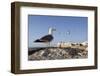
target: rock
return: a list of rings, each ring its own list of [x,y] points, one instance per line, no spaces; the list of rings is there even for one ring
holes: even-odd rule
[[[75,48],[68,47],[66,48],[55,48],[57,47],[54,48],[50,47],[52,48],[48,47],[50,48],[44,48],[39,50],[39,49],[38,47],[38,51],[36,51],[36,48],[35,50],[36,52],[35,52],[27,57],[29,58],[27,59],[32,60],[50,60],[63,59],[72,59],[83,58],[87,58],[88,51],[83,49]]]

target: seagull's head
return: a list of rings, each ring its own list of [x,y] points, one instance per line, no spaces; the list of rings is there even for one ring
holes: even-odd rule
[[[50,26],[48,34],[53,34],[54,30],[55,31],[57,30],[55,28],[51,28]]]

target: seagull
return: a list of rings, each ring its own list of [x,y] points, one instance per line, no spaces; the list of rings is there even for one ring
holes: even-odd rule
[[[70,31],[67,31],[66,34],[69,35],[70,35]]]
[[[47,35],[44,36],[39,39],[36,39],[34,42],[44,43],[48,43],[49,47],[50,46],[50,42],[54,39],[53,35],[53,31],[56,31],[56,29],[50,27]]]

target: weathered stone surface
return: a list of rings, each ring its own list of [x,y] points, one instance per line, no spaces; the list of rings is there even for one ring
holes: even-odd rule
[[[37,51],[38,50],[37,52],[35,47],[35,50],[36,51],[31,54],[29,54],[28,59],[31,60],[50,60],[63,59],[74,59],[87,58],[88,56],[88,52],[86,48],[86,46],[84,49],[76,48],[66,47],[68,48],[60,48],[54,47],[56,48],[52,47],[48,47],[50,48],[45,48],[39,49],[38,47]],[[35,51],[34,50],[32,50],[30,51]]]

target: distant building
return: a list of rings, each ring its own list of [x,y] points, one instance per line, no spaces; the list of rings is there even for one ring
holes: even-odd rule
[[[85,46],[88,45],[88,42],[86,41],[82,43],[81,44]]]
[[[57,47],[71,47],[73,45],[69,42],[59,42],[58,44],[57,42]]]
[[[57,47],[65,47],[78,46],[88,46],[88,42],[86,41],[82,43],[77,43],[65,42],[61,42],[57,43]]]

